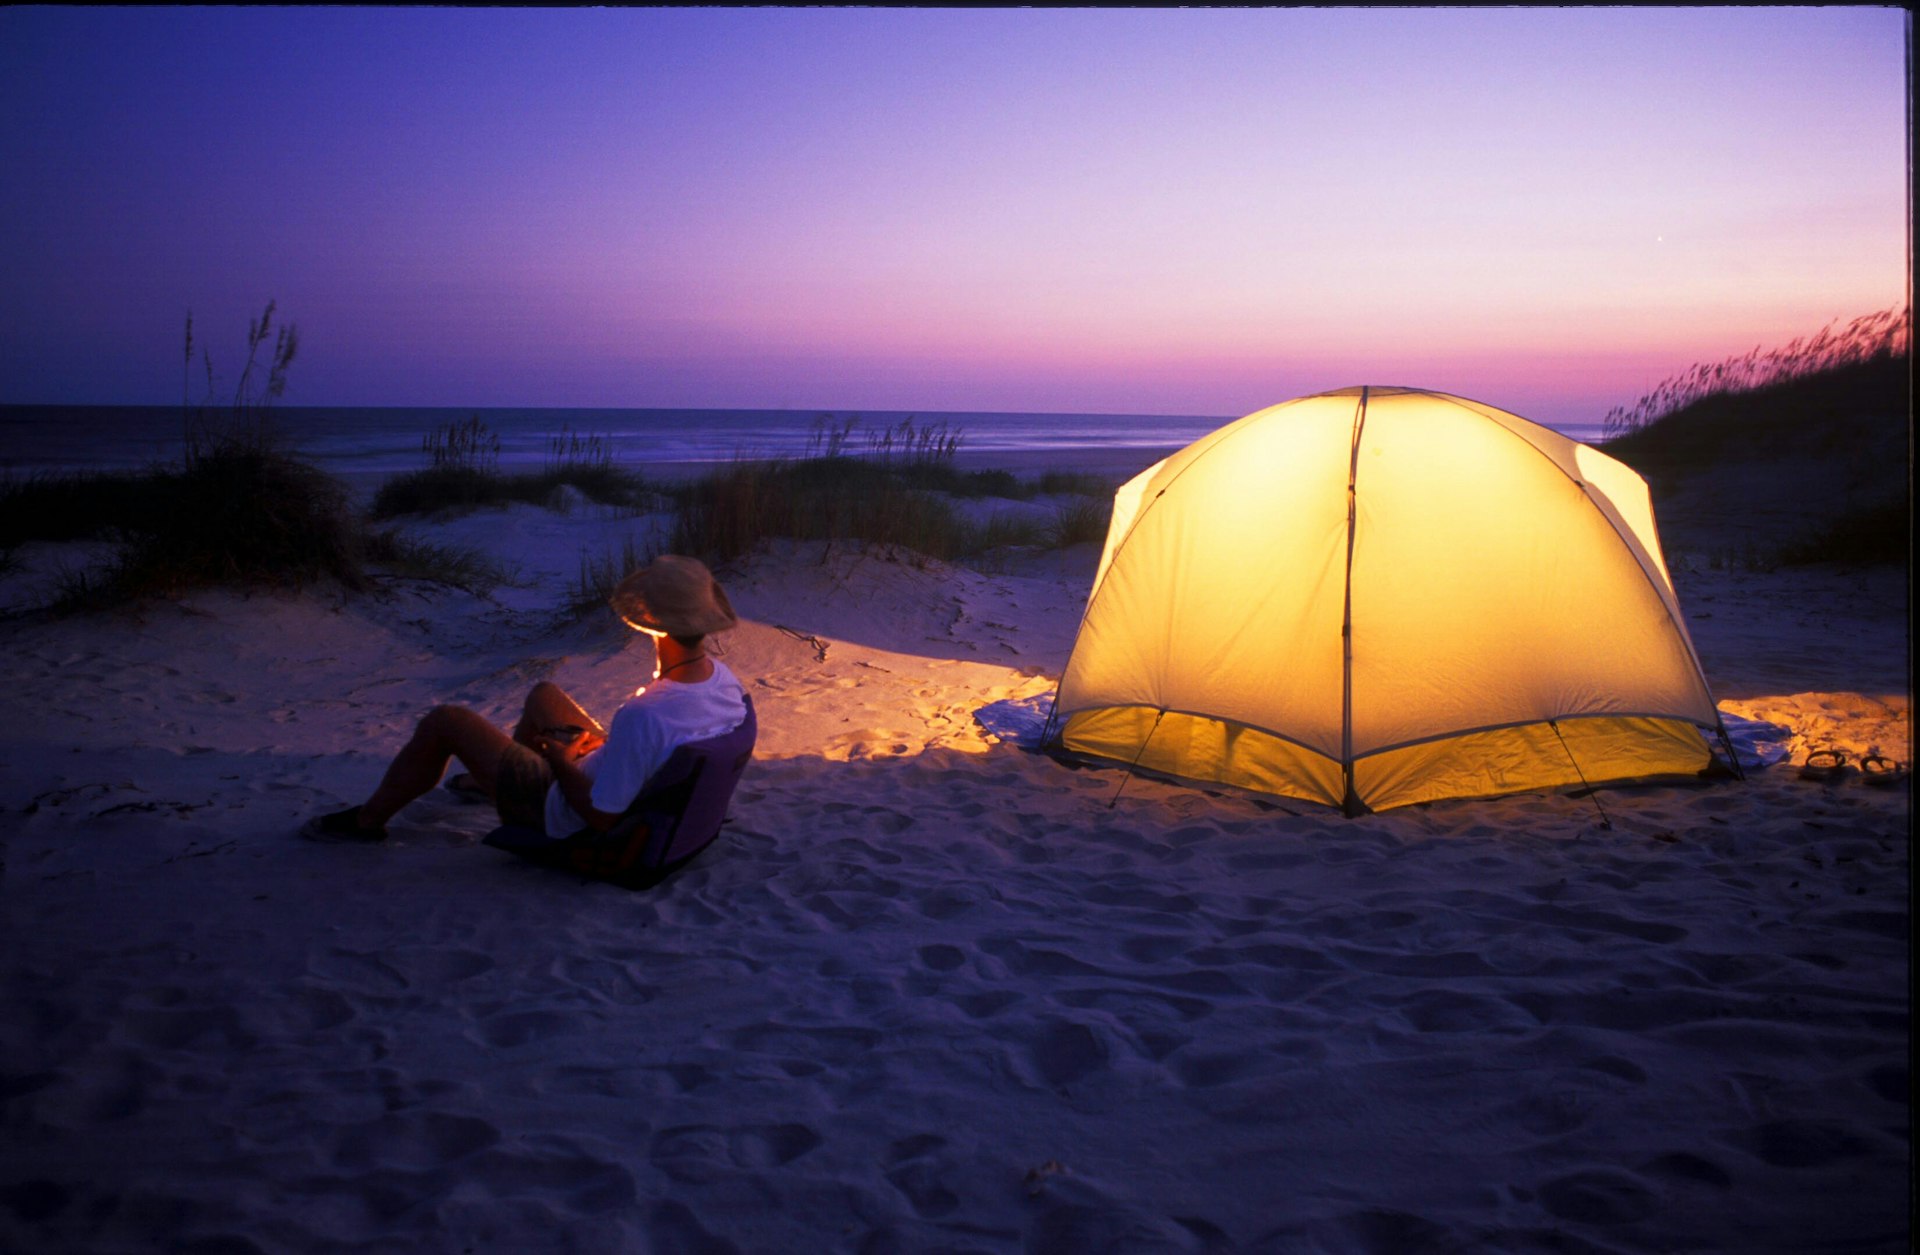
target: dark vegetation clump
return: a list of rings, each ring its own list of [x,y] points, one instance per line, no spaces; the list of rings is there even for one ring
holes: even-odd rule
[[[739,462],[694,480],[655,490],[634,470],[614,464],[607,438],[563,430],[552,439],[541,469],[509,474],[499,470],[500,439],[478,416],[434,428],[421,441],[430,465],[383,484],[365,517],[353,509],[345,485],[296,453],[273,415],[300,345],[295,326],[276,327],[272,302],[249,327],[245,361],[230,394],[218,387],[210,353],[196,342],[190,313],[184,336],[181,457],[141,471],[57,473],[0,481],[0,571],[13,566],[24,542],[98,540],[118,545],[118,556],[106,568],[63,577],[55,609],[94,609],[211,586],[298,588],[323,581],[362,591],[379,578],[421,579],[481,591],[510,577],[478,552],[420,541],[379,521],[519,502],[564,509],[572,491],[591,501],[635,511],[670,499],[674,516],[671,548],[720,560],[738,557],[766,539],[859,540],[945,561],[1025,547],[1065,546],[1104,539],[1115,484],[1100,476],[1058,471],[1025,480],[1004,469],[964,471],[953,465],[964,436],[943,422],[860,431],[858,418],[819,421],[803,458]],[[650,555],[628,550],[584,560],[569,600],[576,611],[602,605],[614,582]],[[1031,500],[1041,495],[1072,498],[1055,508],[1052,522],[1004,514],[974,523],[956,508],[954,498]],[[205,378],[200,397],[193,399],[195,373]]]
[[[739,462],[677,488],[672,550],[724,561],[742,556],[764,539],[852,539],[903,547],[936,559],[951,559],[963,553],[970,530],[949,500],[914,488],[881,467],[850,458],[821,458],[797,461]]]
[[[70,577],[61,601],[72,608],[93,608],[145,597],[172,596],[206,585],[302,585],[330,578],[352,588],[364,587],[362,539],[340,482],[286,450],[272,422],[271,407],[282,396],[299,341],[295,325],[274,328],[272,301],[259,318],[250,322],[246,356],[231,398],[217,403],[211,353],[200,351],[207,388],[199,404],[191,403],[183,378],[183,455],[179,464],[121,476],[81,476],[55,481],[67,513],[61,526],[71,528],[76,513],[94,505],[106,531],[123,543],[119,559],[101,575]],[[194,346],[191,314],[187,316],[184,350],[185,378],[191,378]]]
[[[178,462],[141,471],[42,475],[0,485],[0,551],[31,540],[102,540],[119,544],[118,558],[101,571],[64,577],[54,606],[59,611],[91,610],[213,586],[296,588],[327,580],[357,591],[370,586],[369,564],[391,563],[418,577],[473,587],[489,582],[484,558],[369,531],[352,509],[343,483],[294,453],[273,421],[272,406],[282,395],[299,342],[296,326],[275,327],[272,301],[249,327],[245,360],[231,396],[217,395],[213,362],[203,346],[199,357],[206,388],[197,403],[191,396],[195,344],[191,314],[187,317],[184,350],[182,453]]]
[[[648,497],[648,486],[638,473],[613,463],[607,438],[563,430],[551,439],[545,465],[539,470],[505,474],[498,469],[499,437],[477,417],[440,426],[425,437],[422,446],[431,461],[428,467],[389,479],[376,493],[370,513],[377,520],[513,504],[550,505],[565,499],[561,490],[570,486],[591,502],[637,510]]]
[[[1910,309],[1901,307],[1858,317],[1843,328],[1831,325],[1812,336],[1797,339],[1780,348],[1764,351],[1757,346],[1746,354],[1710,364],[1701,364],[1668,378],[1631,405],[1613,408],[1603,420],[1603,433],[1611,448],[1625,438],[1649,429],[1669,417],[1702,405],[1778,388],[1803,379],[1833,376],[1854,365],[1905,363],[1910,355]]]
[[[62,541],[117,538],[160,512],[165,493],[160,472],[57,472],[36,474],[23,479],[0,481],[0,549],[10,549],[31,540]]]
[[[674,489],[675,523],[670,548],[720,561],[738,558],[766,539],[859,540],[951,562],[1004,547],[1076,544],[1096,524],[1103,538],[1114,485],[1093,476],[1053,476],[1050,490],[1001,470],[962,472],[952,465],[962,437],[942,423],[916,429],[912,418],[867,438],[862,449],[853,440],[857,419],[838,425],[818,423],[806,456],[790,460],[741,461]],[[1085,504],[1061,508],[1055,528],[1002,516],[974,524],[960,513],[949,498],[994,496],[1028,500],[1044,491],[1096,494]]]
[[[1790,535],[1766,541],[1750,532],[1748,566],[1905,563],[1910,556],[1912,377],[1908,310],[1876,313],[1768,353],[1759,352],[1678,374],[1629,408],[1617,409],[1606,419],[1613,436],[1600,447],[1649,479],[1659,509],[1688,495],[1731,469],[1745,486],[1744,496],[1706,501],[1724,526],[1738,527],[1745,512],[1760,514],[1789,507],[1797,522]]]
[[[1787,566],[1822,564],[1906,564],[1910,561],[1911,509],[1907,502],[1889,501],[1847,510],[1828,525],[1803,540],[1789,544],[1780,550],[1776,561]]]
[[[1904,353],[1859,361],[1741,391],[1707,394],[1649,424],[1608,440],[1600,447],[1631,465],[1663,469],[1700,469],[1729,458],[1777,457],[1785,447],[1826,453],[1860,439],[1860,419],[1904,418],[1909,408],[1910,358]]]

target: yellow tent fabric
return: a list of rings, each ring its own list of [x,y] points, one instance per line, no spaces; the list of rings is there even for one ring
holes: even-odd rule
[[[1054,740],[1069,750],[1359,811],[1426,801],[1700,771],[1712,761],[1700,728],[1718,728],[1717,712],[1672,589],[1644,481],[1627,466],[1538,424],[1483,404],[1426,390],[1365,387],[1325,393],[1270,407],[1218,429],[1122,486],[1084,617],[1056,698]]]

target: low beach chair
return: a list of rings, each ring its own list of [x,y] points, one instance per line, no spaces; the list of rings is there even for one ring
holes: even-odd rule
[[[732,796],[752,754],[757,737],[757,721],[750,696],[746,699],[746,716],[737,728],[712,738],[680,746],[653,775],[613,828],[603,833],[586,829],[560,840],[522,825],[502,825],[484,839],[486,843],[536,863],[581,873],[635,890],[654,886],[693,859],[717,838]]]

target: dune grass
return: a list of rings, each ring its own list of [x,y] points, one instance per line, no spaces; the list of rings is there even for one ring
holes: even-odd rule
[[[1776,457],[1783,448],[1825,452],[1859,439],[1862,418],[1877,421],[1909,413],[1910,359],[1905,353],[1849,362],[1756,387],[1705,394],[1645,425],[1633,428],[1604,442],[1600,447],[1639,469],[1702,469],[1722,460],[1751,456]]]
[[[1613,408],[1603,419],[1603,433],[1609,444],[1655,427],[1668,417],[1706,405],[1727,406],[1744,395],[1776,392],[1800,380],[1845,374],[1850,368],[1908,362],[1910,355],[1910,309],[1901,306],[1861,316],[1842,327],[1832,324],[1817,333],[1772,350],[1755,349],[1717,363],[1698,364],[1663,381],[1631,405]]]
[[[836,457],[789,461],[739,461],[675,489],[675,521],[669,549],[724,562],[744,555],[763,539],[853,539],[898,546],[938,559],[951,559],[962,553],[969,529],[949,500],[911,487],[881,467],[854,458]]]
[[[1756,570],[1780,565],[1905,563],[1910,555],[1912,374],[1907,312],[1900,309],[1857,319],[1840,333],[1827,332],[1769,353],[1754,352],[1728,363],[1683,372],[1630,408],[1609,415],[1609,427],[1619,432],[1600,446],[1659,485],[1679,483],[1727,464],[1756,461],[1849,466],[1845,497],[1813,503],[1814,531],[1791,544],[1742,552],[1738,564]]]
[[[295,326],[274,327],[272,302],[248,328],[247,353],[231,396],[218,395],[211,353],[201,345],[205,392],[197,403],[190,398],[195,344],[191,314],[186,319],[181,456],[177,462],[136,471],[51,474],[0,483],[0,550],[11,551],[27,541],[107,540],[119,544],[118,556],[103,569],[67,575],[58,583],[52,608],[57,612],[90,611],[217,586],[298,588],[325,581],[356,591],[369,588],[379,568],[406,577],[428,579],[477,590],[501,581],[506,574],[476,553],[415,542],[391,532],[374,532],[350,507],[346,485],[296,454],[274,422],[271,407],[282,394],[299,342]]]
[[[1102,543],[1106,538],[1112,515],[1112,502],[1110,496],[1104,499],[1084,497],[1064,503],[1056,508],[1054,525],[1048,541],[1052,547],[1063,548],[1082,543]]]
[[[565,503],[564,488],[571,487],[593,503],[638,510],[650,494],[646,480],[635,471],[614,464],[606,437],[563,430],[550,439],[547,460],[540,469],[505,474],[498,469],[499,439],[476,415],[465,421],[443,424],[422,438],[431,465],[390,479],[376,493],[369,513],[375,521],[517,503],[555,507]]]
[[[1027,482],[1004,470],[962,472],[952,465],[963,436],[943,423],[920,428],[910,419],[868,438],[862,451],[855,445],[856,419],[835,426],[821,420],[804,458],[738,461],[675,489],[675,522],[669,548],[721,562],[739,558],[765,539],[858,540],[949,562],[1013,546],[1041,546],[1078,543],[1096,518],[1103,537],[1113,485],[1095,476],[1058,474]],[[976,524],[954,507],[953,497],[1031,499],[1049,482],[1052,492],[1095,493],[1084,503],[1063,507],[1053,528],[1004,514]]]
[[[576,620],[606,610],[615,587],[627,574],[649,564],[656,553],[638,544],[630,535],[617,550],[608,550],[597,555],[581,554],[578,574],[568,590],[564,609],[567,616]]]

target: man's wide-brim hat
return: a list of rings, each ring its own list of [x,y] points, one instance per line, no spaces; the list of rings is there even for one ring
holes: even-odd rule
[[[701,636],[735,627],[738,619],[723,590],[705,565],[694,558],[664,554],[622,579],[610,596],[610,605],[622,618],[635,627],[679,637]]]

